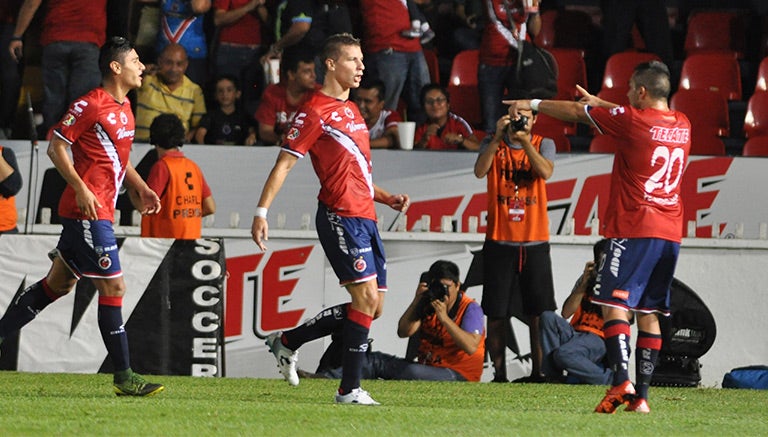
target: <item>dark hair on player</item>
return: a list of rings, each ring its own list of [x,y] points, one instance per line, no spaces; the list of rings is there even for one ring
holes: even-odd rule
[[[632,77],[636,87],[643,86],[646,90],[651,98],[658,99],[667,99],[671,93],[670,72],[667,66],[663,63],[659,61],[652,61],[639,64],[635,68]]]
[[[100,49],[99,60],[99,66],[102,76],[108,76],[111,72],[110,62],[116,61],[123,65],[125,54],[131,51],[134,47],[132,43],[126,38],[119,36],[113,36],[108,39]]]
[[[185,135],[185,129],[179,118],[175,114],[166,113],[158,115],[154,118],[150,126],[150,144],[157,146],[163,149],[170,149],[183,146]]]

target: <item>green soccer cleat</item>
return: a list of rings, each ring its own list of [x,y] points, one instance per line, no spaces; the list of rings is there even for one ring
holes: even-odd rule
[[[163,391],[165,387],[161,384],[152,383],[148,382],[140,375],[131,371],[130,376],[124,381],[120,383],[116,382],[113,383],[115,394],[118,396],[136,396],[143,397],[152,396]]]

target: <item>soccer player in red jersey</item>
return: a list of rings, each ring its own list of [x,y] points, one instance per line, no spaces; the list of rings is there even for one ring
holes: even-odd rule
[[[163,390],[163,385],[148,382],[131,370],[127,337],[121,312],[125,285],[118,255],[118,248],[112,225],[117,195],[124,182],[138,192],[143,214],[157,213],[160,207],[160,200],[135,171],[129,160],[135,129],[135,123],[127,93],[141,85],[144,66],[129,41],[121,37],[112,37],[101,47],[99,66],[102,73],[102,85],[74,101],[54,131],[47,153],[67,184],[60,200],[58,211],[63,227],[56,249],[51,252],[52,266],[47,276],[29,287],[16,297],[0,321],[0,341],[33,320],[35,316],[52,302],[70,292],[81,277],[89,277],[98,291],[98,325],[114,368],[114,391],[119,396],[151,396]],[[71,147],[72,160],[66,152]]]
[[[297,385],[299,381],[296,369],[297,349],[304,343],[342,329],[344,341],[343,375],[335,401],[342,404],[379,405],[360,386],[362,360],[367,349],[369,328],[373,319],[382,313],[383,293],[387,290],[385,252],[376,225],[375,200],[401,212],[408,210],[409,198],[406,194],[393,195],[373,183],[368,128],[356,104],[349,99],[350,89],[359,86],[364,68],[359,40],[348,34],[336,34],[327,39],[321,55],[326,72],[322,88],[313,94],[297,112],[292,125],[283,142],[276,162],[264,186],[252,224],[252,237],[261,250],[266,250],[265,242],[268,238],[267,210],[296,162],[308,153],[321,185],[316,223],[319,240],[341,284],[351,294],[351,301],[325,310],[314,319],[290,331],[273,333],[267,338],[267,344],[275,355],[282,374],[290,384]]]
[[[626,411],[648,413],[648,389],[662,341],[657,314],[669,315],[669,290],[678,257],[683,227],[683,208],[680,192],[681,181],[691,145],[691,124],[684,114],[669,109],[670,77],[667,65],[657,61],[637,65],[630,80],[628,94],[630,106],[621,106],[604,101],[579,88],[584,97],[580,102],[529,100],[504,101],[517,110],[532,109],[565,121],[576,121],[591,125],[615,139],[617,149],[614,159],[610,192],[610,202],[606,210],[602,232],[609,241],[599,265],[597,280],[592,301],[603,306],[604,330],[608,359],[614,373],[612,386],[595,411],[601,413],[613,413],[620,405],[627,405]],[[637,314],[638,334],[636,345],[636,388],[628,375],[630,327],[630,310]]]

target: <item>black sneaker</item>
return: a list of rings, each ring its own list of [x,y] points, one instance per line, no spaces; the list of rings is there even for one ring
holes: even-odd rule
[[[141,375],[131,372],[131,373],[127,380],[121,383],[114,382],[114,391],[117,396],[136,396],[143,397],[152,396],[163,391],[165,387],[161,384],[147,382]]]

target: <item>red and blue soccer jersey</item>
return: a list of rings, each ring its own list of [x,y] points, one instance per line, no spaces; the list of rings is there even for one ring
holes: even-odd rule
[[[677,111],[663,111],[650,108],[640,110],[627,105],[610,109],[586,107],[587,113],[601,133],[611,135],[616,142],[617,150],[614,159],[610,190],[611,194],[605,217],[604,234],[605,238],[657,238],[679,243],[682,237],[683,219],[683,207],[680,196],[681,181],[691,147],[691,126],[687,116]]]
[[[330,97],[318,91],[314,93],[298,111],[282,146],[283,150],[300,158],[309,153],[316,173],[322,186],[317,199],[339,216],[364,218],[377,220],[373,200],[374,193],[369,135],[365,122],[356,104],[349,100],[343,101]]]
[[[130,102],[126,97],[121,104],[103,89],[98,87],[73,102],[61,121],[54,127],[54,134],[71,145],[74,167],[77,173],[97,198],[102,207],[97,209],[98,219],[113,221],[117,196],[124,177],[135,132],[135,124]],[[74,189],[68,184],[60,200],[58,213],[62,217],[74,219],[87,219],[76,205]]]

